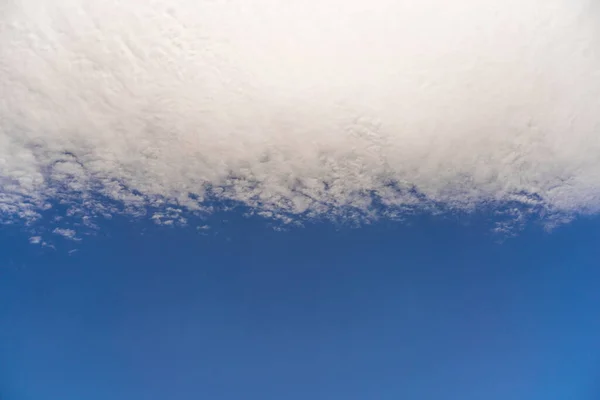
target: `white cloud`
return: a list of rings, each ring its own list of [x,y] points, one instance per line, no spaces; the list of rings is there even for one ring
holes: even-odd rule
[[[7,0],[0,7],[0,218],[33,220],[50,202],[69,204],[73,215],[110,215],[117,211],[108,200],[122,204],[126,212],[139,214],[174,203],[183,211],[206,208],[206,197],[245,203],[261,214],[293,221],[294,215],[369,218],[385,212],[371,203],[374,199],[394,215],[401,215],[403,208],[428,208],[434,203],[465,211],[488,204],[517,204],[542,210],[547,216],[600,212],[600,15],[591,0],[352,0],[256,1],[128,0],[116,3],[97,0]],[[157,222],[172,223],[168,212],[154,214]]]
[[[76,236],[76,231],[72,229],[60,228],[55,228],[52,233],[62,236],[67,239],[77,241],[81,240]]]

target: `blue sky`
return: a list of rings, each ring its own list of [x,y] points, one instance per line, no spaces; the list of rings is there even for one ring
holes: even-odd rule
[[[191,228],[162,227],[149,223],[117,219],[102,224],[102,234],[77,242],[56,242],[56,251],[27,244],[27,236],[14,228],[2,229],[0,296],[0,383],[3,399],[218,399],[372,399],[597,399],[600,376],[599,260],[600,220],[579,220],[550,234],[535,226],[500,244],[481,216],[469,218],[468,224],[450,218],[414,217],[407,223],[382,222],[357,229],[320,223],[280,232],[269,228],[264,220],[244,218],[232,211],[212,219],[213,228],[204,235]],[[72,246],[77,252],[67,255]]]

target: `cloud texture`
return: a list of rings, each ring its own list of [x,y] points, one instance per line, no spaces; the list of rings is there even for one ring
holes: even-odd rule
[[[120,211],[138,213],[165,206],[153,219],[174,221],[182,211],[208,209],[208,199],[245,204],[259,213],[288,221],[309,217],[370,218],[435,207],[466,211],[492,205],[515,204],[547,216],[600,212],[600,11],[592,0],[314,0],[292,1],[270,0],[4,0],[0,6],[0,220],[33,220],[44,210],[62,202],[66,212],[88,218]]]

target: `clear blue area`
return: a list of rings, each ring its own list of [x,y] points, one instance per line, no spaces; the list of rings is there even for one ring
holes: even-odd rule
[[[169,228],[118,219],[102,223],[100,233],[79,243],[59,242],[56,250],[27,245],[27,235],[14,227],[2,228],[0,238],[0,396],[1,400],[185,400],[192,399],[229,400],[401,399],[416,400],[600,400],[600,219],[577,221],[548,234],[536,226],[501,244],[489,232],[489,225],[472,220],[468,225],[436,217],[414,219],[410,224],[383,222],[358,229],[338,228],[326,223],[280,232],[271,229],[263,222],[228,213],[228,222],[217,224],[203,236],[194,228]],[[68,248],[79,250],[69,256]]]

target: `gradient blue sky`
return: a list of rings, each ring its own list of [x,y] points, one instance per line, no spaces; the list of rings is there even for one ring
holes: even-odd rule
[[[499,244],[482,215],[462,220],[415,216],[406,223],[382,222],[356,229],[321,223],[281,232],[269,228],[264,220],[243,218],[236,211],[213,217],[213,228],[202,235],[192,228],[161,227],[150,223],[116,219],[102,224],[102,233],[79,242],[57,242],[55,250],[27,244],[27,236],[16,227],[2,228],[0,260],[0,391],[2,400],[43,399],[47,400],[252,399],[458,399],[521,400],[598,399],[600,395],[600,219],[579,220],[550,234],[532,226],[516,237]]]

